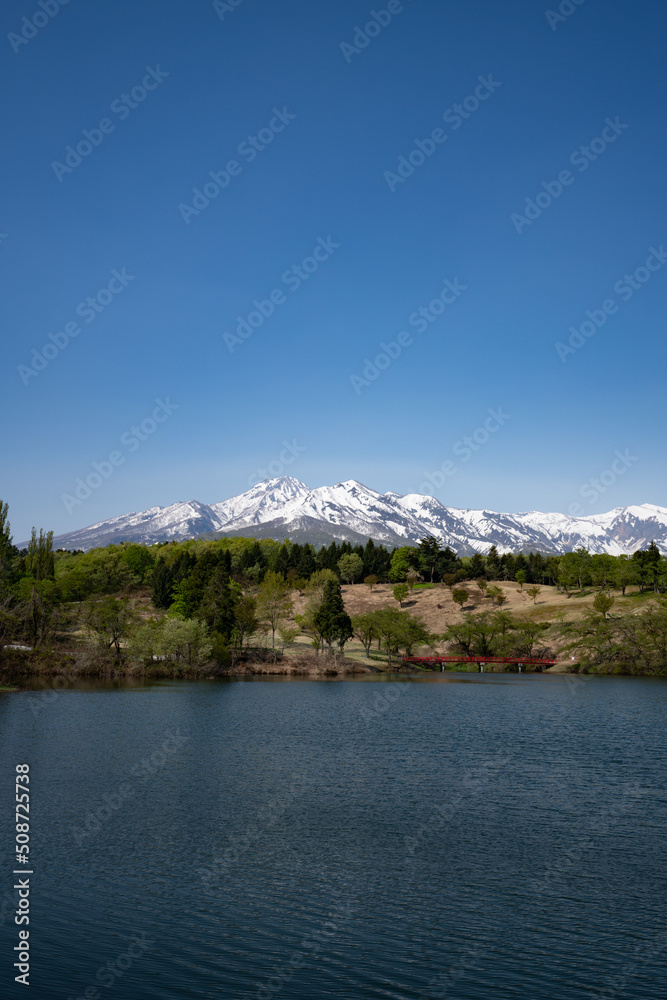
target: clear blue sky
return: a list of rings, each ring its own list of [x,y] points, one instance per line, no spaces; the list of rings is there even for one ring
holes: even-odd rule
[[[33,524],[61,533],[121,513],[193,498],[212,503],[244,491],[263,469],[295,476],[314,487],[353,477],[380,491],[416,492],[450,460],[457,470],[431,492],[451,507],[565,510],[576,501],[587,514],[630,503],[666,503],[664,387],[666,268],[654,255],[630,294],[625,283],[667,239],[665,192],[665,5],[659,0],[565,3],[571,14],[549,24],[544,0],[405,1],[388,23],[354,34],[388,3],[242,0],[235,5],[194,0],[72,0],[50,15],[34,0],[6,0],[1,9],[3,161],[0,250],[4,289],[3,456],[0,496],[9,502],[14,538],[23,541]],[[118,464],[84,502],[68,511],[62,499],[116,451]],[[612,299],[604,325],[561,360],[555,346]],[[404,330],[402,352],[366,386],[350,380]],[[512,219],[565,169],[570,180],[530,224]],[[431,323],[408,318],[440,294],[445,278],[466,288]],[[247,339],[234,343],[238,321],[274,292],[273,312]],[[490,407],[510,416],[467,460],[462,440],[484,426]],[[592,501],[579,492],[628,449],[632,460]],[[304,281],[287,275],[318,247],[321,260]],[[80,333],[49,348],[42,371],[35,356],[67,327]],[[194,213],[184,209],[207,183],[216,196]],[[157,398],[178,406],[162,423],[152,423]],[[223,191],[209,178],[235,160]],[[395,179],[400,156],[417,164],[404,180]],[[144,442],[125,432],[146,420]],[[426,143],[427,155],[412,152],[437,129],[438,142]],[[294,458],[281,442],[297,442]]]

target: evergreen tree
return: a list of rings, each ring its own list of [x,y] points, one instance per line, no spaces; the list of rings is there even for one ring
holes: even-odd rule
[[[235,623],[235,610],[238,597],[238,588],[231,583],[229,573],[224,560],[220,560],[207,582],[204,590],[199,608],[199,616],[211,630],[229,640]]]
[[[436,575],[441,579],[448,574],[455,574],[460,567],[460,561],[456,553],[448,546],[439,552],[436,564]]]
[[[162,609],[166,609],[170,606],[172,598],[172,576],[165,559],[159,558],[154,567],[152,577],[153,586],[152,601],[155,608]]]
[[[472,579],[476,579],[482,577],[486,578],[486,562],[484,557],[479,553],[475,553],[471,560],[468,568],[469,578]]]
[[[312,545],[304,544],[301,551],[299,561],[296,567],[298,577],[302,579],[309,579],[313,573],[318,569],[317,564]]]
[[[339,583],[330,580],[325,585],[322,603],[316,615],[316,624],[323,638],[327,644],[331,656],[333,643],[337,642],[342,653],[345,642],[353,635],[353,630],[351,620],[345,609]]]
[[[501,564],[497,549],[495,545],[492,545],[486,557],[486,569],[487,579],[492,580],[496,580],[500,579],[501,573]]]
[[[216,570],[221,566],[226,573],[224,554],[219,550],[208,549],[196,562],[188,576],[184,578],[174,588],[174,594],[179,600],[179,614],[186,618],[196,617],[208,585]]]
[[[271,560],[270,567],[272,571],[285,576],[290,568],[290,542],[284,541]]]
[[[435,569],[438,561],[438,557],[441,548],[439,540],[434,536],[428,535],[420,540],[418,551],[419,568],[424,572],[429,574],[430,582],[433,582]]]

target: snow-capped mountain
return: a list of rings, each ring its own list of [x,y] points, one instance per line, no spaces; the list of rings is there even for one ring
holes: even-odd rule
[[[646,504],[617,508],[606,513],[584,517],[535,512],[509,514],[492,511],[447,508],[434,498],[418,494],[379,493],[354,480],[314,489],[291,477],[266,480],[242,494],[209,506],[194,500],[116,517],[54,539],[54,548],[87,549],[125,540],[149,544],[215,534],[267,537],[326,545],[334,539],[365,543],[369,537],[390,547],[418,542],[425,534],[433,534],[460,554],[486,553],[495,544],[499,552],[524,550],[555,554],[583,546],[593,553],[629,554],[655,540],[661,551],[667,555],[667,508]]]

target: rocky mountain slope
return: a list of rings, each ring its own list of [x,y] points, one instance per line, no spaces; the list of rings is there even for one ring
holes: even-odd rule
[[[629,554],[653,541],[667,554],[667,508],[646,504],[617,508],[603,514],[579,517],[556,513],[531,512],[511,514],[492,511],[448,508],[433,498],[419,494],[379,493],[354,480],[312,489],[295,478],[287,477],[263,481],[244,493],[210,506],[194,500],[122,515],[55,538],[53,547],[87,549],[115,542],[132,541],[148,544],[215,534],[254,536],[326,544],[335,539],[365,543],[369,537],[390,547],[418,542],[425,534],[432,534],[461,554],[486,553],[494,543],[500,552],[521,550],[559,553],[583,546],[593,553]]]

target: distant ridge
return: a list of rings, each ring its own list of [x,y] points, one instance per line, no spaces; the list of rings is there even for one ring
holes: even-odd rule
[[[499,552],[537,551],[556,554],[583,546],[593,553],[630,554],[654,540],[663,554],[667,554],[667,509],[649,504],[633,505],[586,517],[573,517],[564,514],[532,512],[511,514],[485,510],[448,508],[432,497],[416,494],[379,493],[354,480],[312,489],[292,476],[263,481],[242,494],[209,506],[195,500],[123,515],[54,538],[54,548],[87,549],[125,541],[152,544],[156,542],[216,535],[243,535],[261,538],[270,537],[320,545],[336,540],[365,543],[369,537],[390,547],[418,542],[425,534],[433,534],[460,554],[487,553],[493,544]]]

